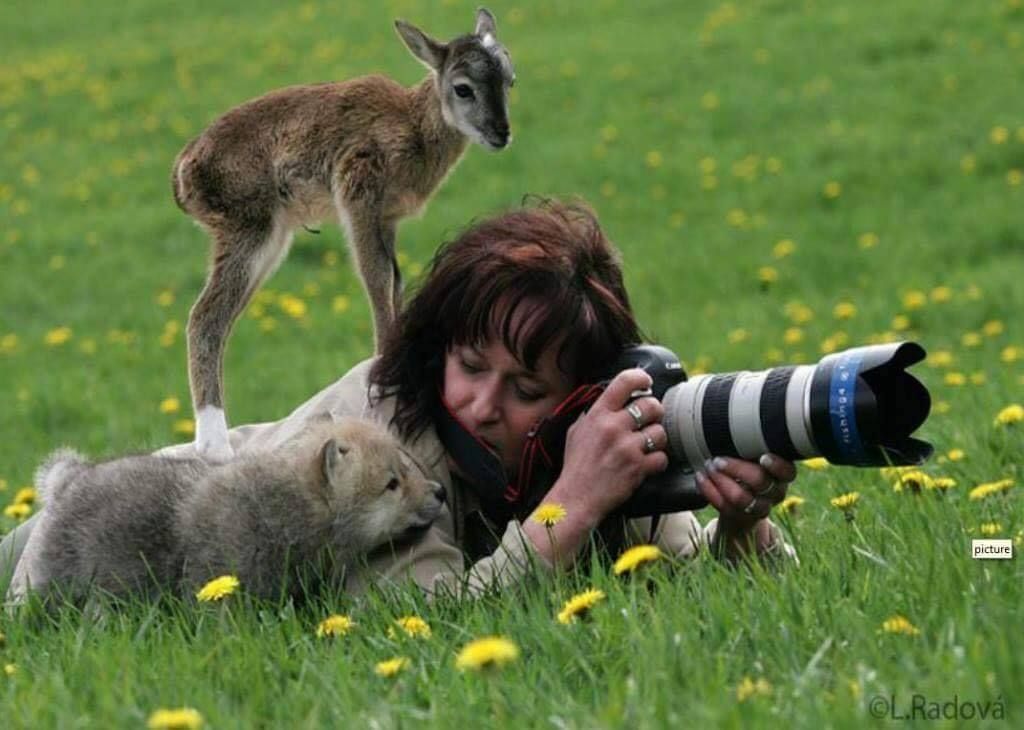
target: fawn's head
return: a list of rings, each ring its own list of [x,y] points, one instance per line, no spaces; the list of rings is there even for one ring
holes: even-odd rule
[[[475,31],[471,34],[460,36],[447,43],[441,43],[417,28],[401,20],[395,20],[396,30],[414,56],[436,73],[442,112],[446,122],[475,142],[493,150],[503,149],[511,139],[508,117],[508,90],[514,84],[515,74],[508,51],[497,41],[495,19],[488,10],[482,8],[477,11]]]

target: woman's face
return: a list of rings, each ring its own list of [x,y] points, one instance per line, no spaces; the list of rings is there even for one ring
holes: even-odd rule
[[[514,475],[528,431],[539,419],[551,413],[554,408],[569,395],[575,384],[557,367],[557,347],[551,346],[538,358],[536,370],[528,370],[501,342],[491,341],[483,346],[463,345],[453,346],[446,354],[444,373],[444,398],[457,417],[477,437],[496,450],[510,476]]]

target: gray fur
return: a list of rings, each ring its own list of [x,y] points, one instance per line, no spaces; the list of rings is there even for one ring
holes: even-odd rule
[[[245,591],[264,599],[298,595],[315,579],[340,579],[345,566],[369,551],[412,530],[426,528],[440,513],[445,494],[438,483],[426,480],[390,434],[378,426],[354,419],[318,422],[284,446],[269,452],[239,455],[233,462],[215,466],[197,458],[173,458],[150,455],[129,456],[92,464],[70,450],[58,450],[39,468],[37,485],[48,495],[9,589],[8,600],[20,604],[32,590],[51,602],[58,596],[80,605],[97,588],[114,596],[153,599],[165,591],[189,597],[208,581],[223,574],[237,575]]]

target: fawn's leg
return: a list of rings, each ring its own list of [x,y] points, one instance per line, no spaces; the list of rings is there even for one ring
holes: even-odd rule
[[[190,313],[188,327],[188,350],[190,385],[196,421],[195,446],[199,456],[209,461],[228,461],[234,455],[228,440],[227,424],[223,402],[223,359],[227,338],[235,322],[256,291],[286,255],[291,241],[291,231],[268,220],[265,224],[214,232],[214,257],[206,284]]]
[[[395,222],[382,219],[377,211],[371,206],[338,203],[338,210],[342,226],[346,231],[357,270],[363,282],[374,315],[374,344],[376,352],[380,352],[381,346],[397,317],[401,293],[401,282],[395,250]]]

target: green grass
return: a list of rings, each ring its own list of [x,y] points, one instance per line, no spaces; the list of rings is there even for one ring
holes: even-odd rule
[[[131,609],[98,625],[67,612],[53,627],[3,619],[2,662],[18,666],[12,677],[0,677],[6,727],[140,727],[155,708],[194,705],[212,727],[527,725],[580,727],[793,725],[859,727],[870,721],[870,698],[891,695],[908,712],[915,692],[933,702],[1002,700],[1009,723],[1021,723],[1024,661],[1009,639],[1024,631],[1022,561],[972,561],[968,551],[982,524],[997,521],[1002,538],[1021,535],[1022,425],[994,427],[999,409],[1024,399],[1024,233],[1019,212],[1024,201],[1024,6],[1012,0],[865,3],[764,0],[734,4],[596,1],[492,6],[517,69],[512,147],[496,155],[473,147],[419,220],[404,222],[398,235],[407,276],[426,264],[436,246],[471,219],[517,203],[525,193],[584,196],[623,252],[633,304],[648,335],[676,350],[692,370],[760,369],[779,362],[814,362],[839,331],[847,347],[878,338],[911,338],[953,360],[916,367],[937,405],[921,433],[943,454],[960,447],[965,460],[934,459],[925,470],[958,481],[947,495],[896,493],[876,470],[804,470],[793,491],[808,500],[785,524],[802,558],[798,570],[725,569],[709,559],[653,573],[653,593],[596,565],[578,576],[539,580],[508,596],[475,604],[426,606],[412,593],[355,603],[343,595],[302,610],[237,604],[221,611]],[[174,154],[218,113],[274,87],[381,71],[411,85],[422,73],[389,28],[401,16],[444,38],[469,29],[473,6],[446,2],[103,2],[16,2],[0,5],[0,388],[3,399],[0,502],[8,503],[49,449],[65,443],[99,456],[187,440],[174,424],[190,415],[182,328],[204,277],[207,240],[173,204],[167,179]],[[228,412],[234,423],[277,418],[371,352],[369,311],[335,225],[302,236],[267,291],[303,298],[309,314],[291,319],[272,297],[235,329],[227,361]],[[501,632],[518,642],[523,657],[495,676],[462,675],[454,669],[454,654],[469,638]],[[564,628],[552,618],[571,593],[591,584],[609,593],[588,625]],[[429,642],[395,642],[385,636],[389,619],[416,610],[435,628]],[[338,642],[317,641],[315,623],[337,610],[354,616],[358,629]],[[814,311],[798,343],[784,342],[791,300]],[[413,661],[395,682],[374,677],[374,663],[401,653]],[[854,522],[846,522],[827,500],[850,489],[862,492]],[[969,501],[971,487],[1007,477],[1018,484],[1001,496]],[[878,631],[892,614],[905,615],[921,632],[915,637]],[[771,691],[736,702],[743,677],[768,680]],[[924,308],[907,310],[903,298],[914,289],[929,295]],[[72,337],[57,347],[43,341],[57,327],[70,327]],[[776,260],[772,247],[785,238],[797,245],[794,254]],[[761,266],[775,267],[779,281],[763,287],[757,279]],[[857,305],[852,320],[833,318],[840,301]],[[180,399],[179,413],[159,412],[168,397]],[[892,318],[904,314],[910,327],[896,333]],[[866,232],[878,236],[872,249],[857,243]],[[946,383],[953,371],[967,376],[962,387]],[[0,516],[0,533],[16,523]]]

